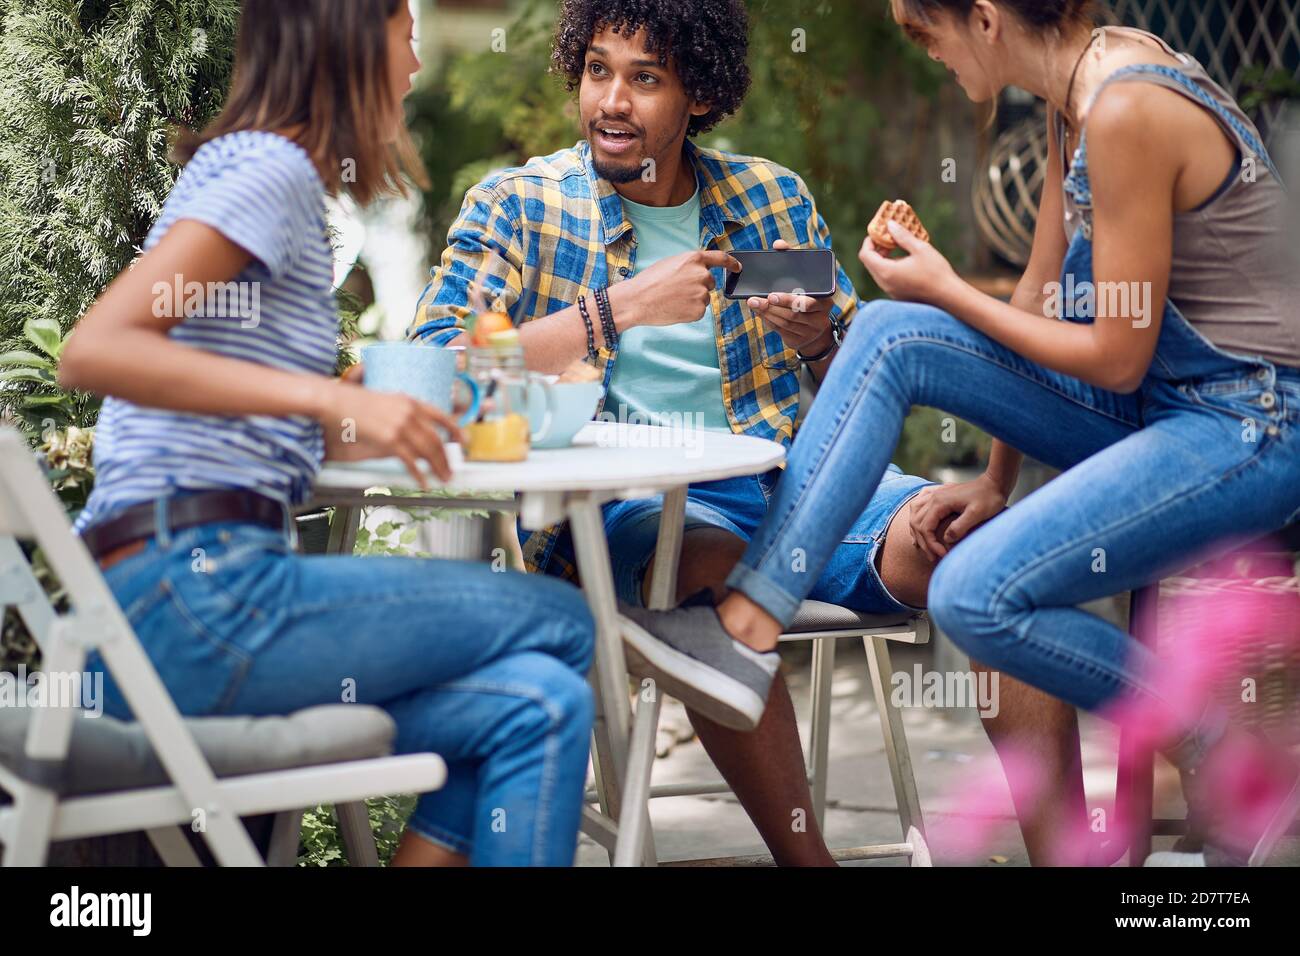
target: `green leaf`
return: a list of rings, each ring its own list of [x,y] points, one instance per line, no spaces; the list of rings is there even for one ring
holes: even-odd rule
[[[28,319],[24,329],[24,334],[27,340],[51,358],[58,359],[63,346],[63,340],[61,330],[56,320],[47,318]]]
[[[44,385],[52,385],[56,384],[53,374],[47,370],[32,368],[8,368],[0,371],[0,382],[11,383],[26,382]]]
[[[34,441],[41,439],[51,426],[57,428],[67,427],[72,422],[65,408],[27,409],[21,406],[17,409],[20,419],[26,424],[29,437]]]
[[[36,395],[27,397],[22,403],[23,407],[29,408],[61,406],[70,401],[70,397],[64,393],[59,395]]]
[[[389,522],[382,522],[375,530],[375,535],[380,538],[386,538],[392,534],[395,529],[394,523]]]
[[[0,354],[0,367],[20,367],[53,369],[53,363],[47,358],[26,350],[14,350]]]

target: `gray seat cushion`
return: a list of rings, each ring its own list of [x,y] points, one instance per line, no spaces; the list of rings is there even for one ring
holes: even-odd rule
[[[218,778],[386,756],[391,753],[396,727],[388,713],[376,707],[353,704],[336,704],[308,708],[286,716],[187,718],[185,724]],[[103,716],[97,718],[79,717],[74,721],[68,760],[61,767],[31,766],[23,757],[27,729],[35,711],[30,708],[0,708],[0,762],[21,778],[52,788],[63,795],[83,795],[163,785],[171,782],[140,725]]]
[[[844,630],[900,626],[916,619],[916,614],[906,612],[897,614],[881,615],[867,614],[829,603],[807,600],[801,606],[787,633],[794,634],[839,630]]]

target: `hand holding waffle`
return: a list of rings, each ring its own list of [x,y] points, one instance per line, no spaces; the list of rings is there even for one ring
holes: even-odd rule
[[[873,219],[858,257],[882,290],[895,299],[942,306],[942,301],[953,286],[962,282],[946,258],[929,242],[929,234],[916,214],[906,202],[900,201],[885,203]],[[888,256],[896,249],[902,249],[908,255],[895,259]]]
[[[923,242],[930,242],[930,235],[911,206],[902,200],[884,202],[868,227],[868,234],[880,249],[887,253],[891,252],[899,247],[889,230],[888,223],[895,222]]]

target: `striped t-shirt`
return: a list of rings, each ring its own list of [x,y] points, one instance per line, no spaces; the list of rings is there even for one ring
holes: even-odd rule
[[[230,283],[200,287],[181,276],[153,287],[156,315],[185,315],[168,333],[174,341],[234,358],[290,371],[327,375],[335,368],[338,321],[333,288],[332,252],[327,233],[324,185],[306,152],[286,138],[267,132],[238,132],[214,139],[199,149],[178,180],[144,246],[147,253],[178,220],[192,220],[206,224],[251,254],[254,260]],[[305,501],[324,454],[322,427],[310,417],[234,417],[159,410],[110,397],[104,404],[95,434],[96,485],[77,524],[78,531],[101,522],[127,507],[178,494],[209,490],[245,489],[294,505]]]

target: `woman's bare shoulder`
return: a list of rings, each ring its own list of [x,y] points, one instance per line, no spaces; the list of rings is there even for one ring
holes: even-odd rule
[[[1122,35],[1118,38],[1113,38],[1107,33],[1106,43],[1097,75],[1103,80],[1118,71],[1135,65],[1156,65],[1181,69],[1183,63],[1175,56],[1171,55],[1153,41],[1149,41],[1143,36]]]
[[[1133,66],[1154,65],[1181,70],[1186,64],[1175,56],[1171,55],[1152,37],[1141,31],[1111,28],[1104,35],[1106,44],[1099,65],[1092,78],[1092,92],[1086,99],[1085,121],[1091,129],[1099,118],[1098,113],[1105,112],[1114,120],[1117,113],[1127,110],[1143,113],[1146,118],[1182,125],[1197,125],[1204,117],[1204,111],[1182,94],[1158,83],[1123,82],[1119,83],[1107,82],[1116,74]],[[1107,109],[1098,110],[1104,100]]]

